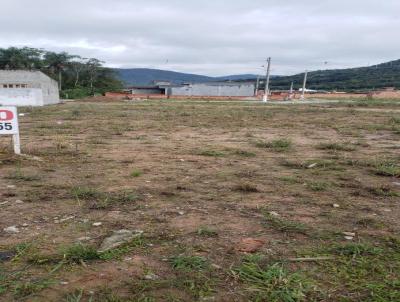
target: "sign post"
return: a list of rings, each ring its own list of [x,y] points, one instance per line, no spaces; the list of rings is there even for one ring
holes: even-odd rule
[[[17,108],[15,107],[0,107],[0,135],[12,135],[13,137],[14,150],[15,154],[21,154],[20,142],[19,131],[18,119]]]

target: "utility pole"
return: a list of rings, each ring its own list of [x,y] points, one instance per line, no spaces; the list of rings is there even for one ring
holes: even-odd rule
[[[258,95],[259,86],[260,80],[260,76],[257,76],[257,79],[255,93],[255,97],[259,96]]]
[[[304,76],[303,86],[302,91],[301,100],[304,100],[305,98],[305,94],[307,79],[308,72],[306,69]]]
[[[266,80],[265,84],[265,88],[264,93],[263,102],[267,102],[268,101],[269,91],[270,73],[271,62],[271,58],[270,56],[267,60]]]
[[[292,81],[291,84],[289,92],[289,100],[292,100],[293,96],[293,87],[294,83]]]

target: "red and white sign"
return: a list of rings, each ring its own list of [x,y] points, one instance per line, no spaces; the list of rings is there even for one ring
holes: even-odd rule
[[[17,108],[15,107],[0,107],[0,135],[13,135],[14,147],[15,153],[20,154],[19,132],[18,117]]]

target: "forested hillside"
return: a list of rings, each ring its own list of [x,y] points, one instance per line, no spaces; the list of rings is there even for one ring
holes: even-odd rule
[[[385,87],[393,87],[400,88],[400,60],[398,60],[389,62],[368,67],[352,68],[348,69],[324,70],[309,72],[308,76],[307,89],[330,90],[352,91],[357,90],[366,90],[377,89]],[[271,81],[271,85],[272,89],[289,89],[291,82],[294,82],[294,87],[297,89],[302,86],[304,75],[304,73],[291,76],[284,76],[274,77]]]

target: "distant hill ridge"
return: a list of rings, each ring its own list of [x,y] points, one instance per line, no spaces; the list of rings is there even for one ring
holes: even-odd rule
[[[367,67],[327,70],[321,70],[309,72],[307,86],[308,89],[349,91],[377,89],[385,87],[395,87],[400,89],[400,60],[395,60],[389,62]],[[248,80],[255,81],[258,76],[252,74],[234,75],[219,77],[212,77],[200,75],[155,69],[137,68],[132,69],[114,69],[118,77],[126,86],[135,85],[148,85],[157,80],[162,81],[169,81],[176,84],[205,82],[216,81],[244,81]],[[278,90],[288,90],[292,81],[294,84],[294,88],[297,89],[301,87],[303,81],[304,73],[300,73],[292,76],[271,76],[271,89]]]
[[[125,86],[136,85],[147,85],[151,84],[155,81],[169,81],[176,84],[189,83],[209,82],[214,81],[223,81],[250,80],[255,80],[257,77],[257,75],[248,74],[242,75],[234,75],[219,77],[212,77],[194,74],[163,70],[156,69],[138,68],[134,68],[132,69],[114,69],[114,70],[121,81],[123,82]]]
[[[388,62],[366,67],[342,69],[324,70],[313,71],[308,73],[307,89],[348,91],[377,89],[387,87],[394,87],[400,89],[400,59]],[[278,89],[287,90],[293,81],[295,89],[302,87],[304,77],[304,73],[291,76],[283,76],[275,77],[271,82],[272,89]]]

